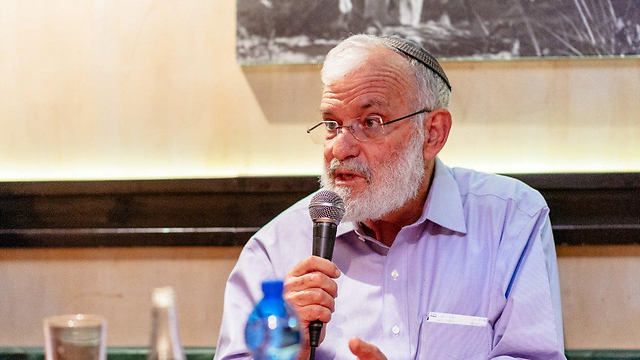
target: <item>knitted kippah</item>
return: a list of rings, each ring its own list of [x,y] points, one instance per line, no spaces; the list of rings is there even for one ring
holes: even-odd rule
[[[437,74],[445,83],[451,91],[451,86],[445,72],[437,61],[428,51],[418,44],[412,41],[401,38],[397,36],[382,37],[382,39],[385,44],[410,57],[418,61]]]

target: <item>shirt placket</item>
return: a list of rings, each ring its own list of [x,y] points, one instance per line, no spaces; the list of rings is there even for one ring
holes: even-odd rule
[[[399,233],[387,256],[385,264],[384,289],[383,329],[386,349],[392,349],[392,353],[386,354],[389,359],[410,359],[410,330],[409,326],[407,297],[408,291],[408,266],[405,246]]]

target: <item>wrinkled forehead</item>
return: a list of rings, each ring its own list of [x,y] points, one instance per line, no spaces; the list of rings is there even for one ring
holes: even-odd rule
[[[388,107],[394,105],[400,105],[410,101],[417,90],[414,71],[407,60],[396,52],[388,48],[383,46],[373,51],[355,67],[342,76],[337,77],[325,85],[322,98],[321,110],[331,107],[348,106],[355,104],[356,107]]]
[[[329,85],[340,80],[351,73],[358,71],[364,68],[370,68],[374,67],[382,69],[393,66],[403,68],[406,77],[414,78],[415,72],[408,59],[397,51],[381,43],[374,46],[353,47],[344,49],[335,54],[330,54],[323,65],[322,74],[322,80],[325,85]]]

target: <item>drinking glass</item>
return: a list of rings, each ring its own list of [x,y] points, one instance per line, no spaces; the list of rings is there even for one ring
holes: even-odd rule
[[[106,321],[104,317],[98,315],[82,314],[77,314],[73,315],[63,315],[44,318],[45,349],[45,360],[106,360]]]

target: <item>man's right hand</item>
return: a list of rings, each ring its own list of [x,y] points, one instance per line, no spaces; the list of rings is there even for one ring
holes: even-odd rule
[[[317,320],[328,323],[335,308],[335,299],[337,295],[337,285],[334,279],[340,276],[340,272],[334,263],[317,256],[310,256],[297,264],[290,270],[286,276],[284,284],[284,298],[296,312],[300,321],[300,329],[302,337],[302,347],[298,359],[308,358],[309,348],[309,338],[308,327],[311,322]],[[324,338],[326,325],[321,334],[320,343]]]

